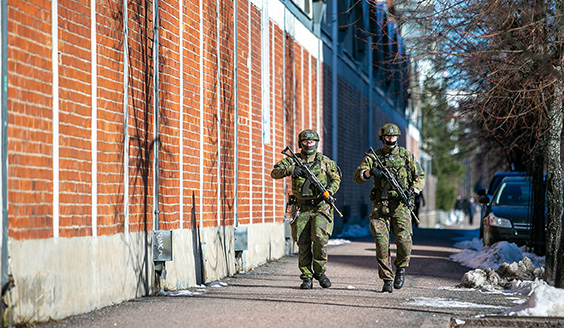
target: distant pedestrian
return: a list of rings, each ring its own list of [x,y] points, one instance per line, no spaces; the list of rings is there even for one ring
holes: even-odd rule
[[[467,208],[465,200],[463,199],[461,195],[457,195],[456,200],[454,207],[454,213],[455,221],[457,221],[452,223],[457,224],[458,224],[463,222],[466,215],[466,208]]]
[[[456,210],[464,211],[464,202],[461,195],[457,195],[456,200],[454,207],[455,211]]]
[[[370,199],[373,203],[370,218],[370,228],[375,240],[379,276],[384,282],[382,292],[392,292],[392,280],[394,288],[399,289],[404,285],[405,277],[405,271],[409,264],[412,246],[412,237],[411,210],[401,201],[397,192],[393,189],[383,173],[384,168],[379,166],[376,158],[371,155],[366,155],[354,173],[354,181],[360,184],[365,182],[373,176],[373,188],[370,194]],[[410,192],[414,195],[419,195],[424,186],[425,176],[420,164],[412,153],[397,144],[400,131],[397,125],[389,123],[383,125],[379,131],[379,138],[383,143],[383,147],[374,151],[384,166],[407,188],[406,192]],[[395,276],[391,266],[390,245],[390,232],[393,233],[397,249],[397,253],[394,265],[396,269]]]
[[[469,218],[469,224],[472,225],[474,217],[477,211],[476,209],[476,205],[475,201],[473,197],[471,197],[468,202],[467,210]]]
[[[287,157],[276,163],[271,173],[271,178],[280,179],[288,176],[292,176],[292,196],[295,201],[291,224],[292,236],[297,243],[299,250],[298,264],[301,274],[302,283],[300,289],[313,289],[312,278],[317,279],[321,287],[328,288],[332,284],[326,275],[327,251],[327,244],[333,230],[333,208],[321,196],[319,191],[308,177],[306,169],[298,166],[292,158]],[[336,163],[320,152],[316,152],[320,138],[316,131],[308,129],[301,132],[298,136],[298,142],[301,152],[296,154],[323,185],[330,194],[331,199],[338,190],[342,179],[340,170]]]

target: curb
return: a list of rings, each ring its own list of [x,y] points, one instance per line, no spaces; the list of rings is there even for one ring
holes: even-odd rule
[[[548,328],[557,327],[564,327],[564,317],[520,317],[510,316],[506,317],[492,316],[486,316],[481,318],[451,318],[450,323],[450,328],[459,327],[463,328],[480,327],[518,327],[522,328],[537,327],[544,327]]]

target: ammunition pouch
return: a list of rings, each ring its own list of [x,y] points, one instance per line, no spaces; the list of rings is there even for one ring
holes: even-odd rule
[[[378,197],[377,194],[377,190],[376,188],[372,188],[370,192],[369,197],[370,201],[374,202],[375,201],[376,201]]]
[[[390,214],[390,210],[388,206],[390,206],[389,205],[387,201],[384,201],[381,206],[380,210],[384,217]]]
[[[288,206],[293,205],[295,205],[297,202],[297,197],[292,194],[288,194],[288,199],[287,204]]]
[[[297,203],[297,199],[294,195],[290,194],[288,194],[288,198],[286,206],[286,212],[289,213],[293,213],[294,211],[295,206]]]
[[[318,199],[313,199],[305,200],[297,199],[297,204],[300,206],[317,206],[324,200],[321,198],[316,198]]]

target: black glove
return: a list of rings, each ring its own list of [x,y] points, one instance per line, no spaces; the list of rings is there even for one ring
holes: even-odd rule
[[[370,170],[370,175],[375,178],[373,179],[378,179],[382,177],[383,176],[383,172],[381,170],[376,167],[372,167]]]
[[[415,205],[415,195],[416,197],[415,193],[412,192],[414,191],[408,191],[410,190],[406,191],[406,196],[407,196],[410,203],[409,205],[412,207]]]
[[[299,177],[307,178],[307,171],[304,169],[298,166],[295,166],[293,171],[292,176],[296,178]]]
[[[326,200],[326,202],[331,203],[329,204],[334,203],[336,202],[336,199],[331,195],[329,195]]]
[[[417,197],[420,195],[420,190],[417,188],[411,188],[410,191],[410,197],[412,204],[415,204],[416,200],[421,200]],[[423,204],[424,206],[424,203]]]

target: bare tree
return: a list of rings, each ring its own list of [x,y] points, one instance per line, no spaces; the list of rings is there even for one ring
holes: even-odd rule
[[[442,50],[440,55],[445,57],[445,70],[454,72],[458,79],[452,83],[473,103],[463,112],[483,135],[496,140],[512,151],[533,159],[530,163],[543,158],[547,164],[537,168],[532,164],[533,185],[542,185],[543,167],[546,171],[547,208],[546,259],[545,281],[553,282],[558,271],[557,254],[561,241],[562,189],[560,154],[560,146],[562,130],[562,103],[563,91],[561,70],[563,57],[562,42],[561,5],[554,1],[530,0],[506,1],[487,0],[455,2],[448,1],[440,4],[441,19],[437,29],[442,38],[439,42]],[[544,194],[540,188],[534,203],[539,217],[543,217],[544,205]],[[556,287],[563,287],[563,281],[555,281]],[[544,224],[542,220],[540,226],[543,230]]]
[[[517,164],[524,163],[533,176],[533,185],[542,186],[543,173],[546,172],[546,192],[547,216],[545,281],[554,283],[558,287],[564,287],[564,239],[561,225],[562,209],[562,175],[560,151],[563,125],[562,102],[564,96],[563,53],[564,22],[562,18],[564,11],[563,0],[437,0],[433,1],[387,0],[387,6],[391,17],[405,30],[412,30],[411,35],[403,35],[410,52],[416,60],[431,59],[443,74],[447,76],[444,80],[456,93],[462,104],[452,117],[464,118],[459,122],[466,122],[475,139],[485,143],[496,144],[507,152]],[[538,217],[544,218],[544,191],[537,189],[534,204]],[[540,228],[544,231],[544,220]]]

